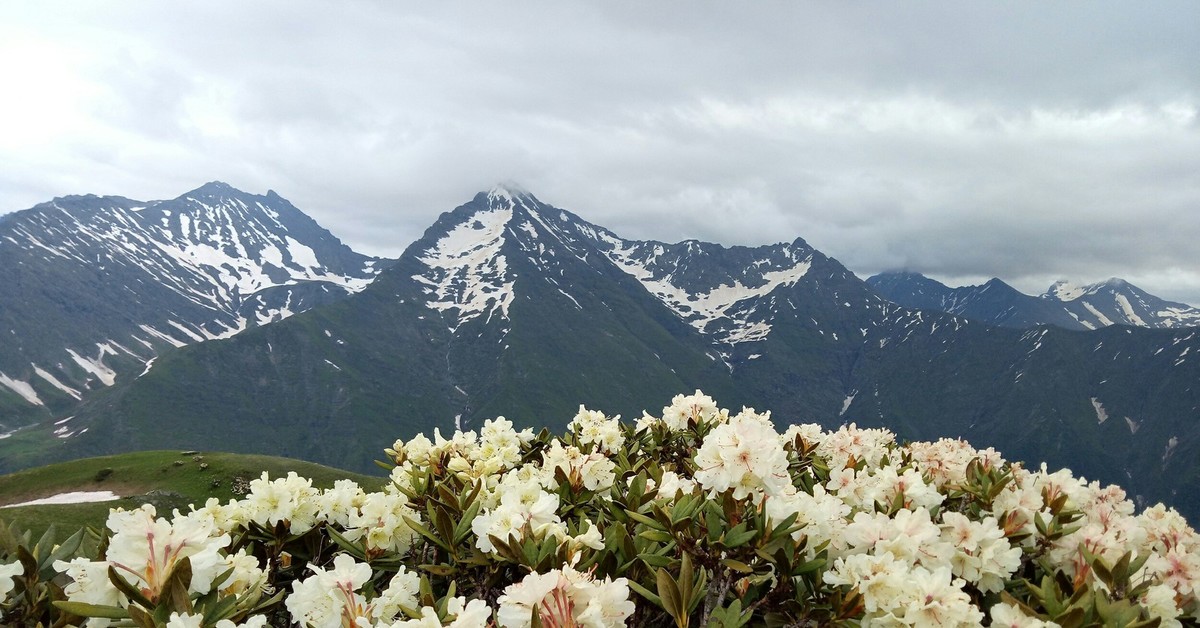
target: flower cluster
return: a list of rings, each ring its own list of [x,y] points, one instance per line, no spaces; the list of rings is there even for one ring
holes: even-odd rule
[[[46,617],[101,626],[114,621],[181,627],[265,626],[270,616],[313,627],[559,626],[810,625],[918,626],[1195,625],[1200,618],[1200,537],[1177,512],[1160,504],[1139,513],[1120,488],[1085,481],[1066,470],[1029,469],[956,439],[900,446],[891,431],[847,425],[829,432],[814,424],[791,425],[780,434],[769,415],[748,409],[732,414],[699,392],[675,398],[657,417],[645,414],[632,426],[581,406],[562,438],[518,430],[503,417],[485,422],[480,430],[399,440],[386,452],[392,467],[388,486],[372,493],[346,480],[324,490],[297,476],[254,479],[245,498],[162,517],[151,507],[111,513],[103,555],[55,559],[53,569],[65,584]],[[14,557],[0,557],[0,611],[15,608],[17,595],[32,585]]]
[[[629,597],[627,579],[597,581],[590,574],[577,571],[568,565],[543,574],[531,573],[520,581],[507,587],[498,600],[497,622],[504,628],[528,628],[536,615],[543,626],[584,626],[600,628],[626,625],[625,621],[636,609]]]

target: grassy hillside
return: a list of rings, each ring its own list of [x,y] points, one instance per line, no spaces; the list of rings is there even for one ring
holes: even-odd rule
[[[362,475],[299,460],[269,456],[210,452],[183,452],[177,451],[147,451],[78,460],[25,470],[0,477],[0,522],[15,522],[23,528],[33,530],[35,538],[53,522],[60,532],[68,533],[85,525],[102,526],[111,507],[135,508],[144,503],[153,503],[161,515],[176,507],[186,511],[189,503],[201,504],[213,496],[224,502],[239,497],[236,487],[259,477],[264,470],[273,478],[293,471],[312,480],[316,487],[329,487],[338,479],[352,479],[368,490],[379,490],[386,478]],[[111,491],[122,498],[106,502],[26,506],[7,508],[3,506],[75,491]]]

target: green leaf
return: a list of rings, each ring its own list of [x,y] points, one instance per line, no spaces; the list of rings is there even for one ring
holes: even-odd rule
[[[55,549],[43,563],[39,577],[43,580],[50,580],[57,572],[52,565],[59,560],[68,560],[76,555],[82,543],[86,530],[80,529]]]
[[[82,617],[89,617],[111,619],[129,619],[130,615],[126,610],[118,607],[70,601],[53,601],[54,606],[65,612]]]
[[[325,529],[332,541],[344,551],[349,554],[357,560],[367,562],[367,556],[363,548],[348,539],[331,526],[327,526]]]
[[[678,589],[683,597],[681,606],[685,609],[690,609],[691,605],[691,597],[694,581],[694,570],[689,553],[685,552],[682,555],[678,583]]]
[[[686,626],[686,619],[682,598],[678,585],[665,569],[659,568],[656,574],[656,582],[658,594],[662,601],[664,610],[675,619],[677,626]]]
[[[749,565],[743,562],[733,559],[727,558],[720,561],[726,566],[740,573],[748,574],[753,572],[753,568]]]
[[[421,564],[419,568],[434,575],[442,577],[449,577],[458,572],[458,569],[452,566],[443,564]]]
[[[727,547],[732,549],[745,544],[757,536],[758,532],[755,530],[747,530],[746,524],[742,523],[732,529],[724,535],[723,544]]]
[[[136,625],[142,628],[157,628],[159,622],[156,622],[154,617],[146,611],[135,606],[132,606],[128,608],[130,618],[134,621]]]
[[[129,599],[145,608],[153,608],[155,605],[136,587],[121,577],[114,567],[110,566],[108,570],[109,579],[116,588],[126,595]]]
[[[447,542],[443,540],[436,534],[414,519],[404,515],[403,518],[408,525],[421,536],[433,543],[437,546],[445,551],[449,552],[450,548]]]
[[[661,598],[636,582],[632,580],[628,580],[628,586],[641,596],[659,607],[664,607]]]
[[[666,530],[665,526],[655,519],[640,513],[630,510],[625,510],[626,514],[632,519],[638,522],[658,530]]]
[[[639,559],[652,568],[659,568],[669,566],[673,562],[671,558],[657,554],[643,553],[638,556]]]
[[[177,562],[168,578],[160,597],[160,604],[169,602],[169,609],[182,613],[192,613],[193,607],[188,592],[189,587],[192,577],[191,563],[189,557],[184,557]]]
[[[672,535],[664,531],[653,529],[646,529],[638,533],[639,537],[655,542],[669,542],[673,539]]]
[[[454,530],[454,534],[453,543],[456,545],[462,542],[471,532],[472,528],[472,524],[482,506],[482,502],[478,500],[473,500],[468,507],[462,514],[460,521]]]
[[[812,561],[806,562],[793,572],[793,575],[801,575],[814,572],[822,568],[826,565],[827,561],[819,558]]]

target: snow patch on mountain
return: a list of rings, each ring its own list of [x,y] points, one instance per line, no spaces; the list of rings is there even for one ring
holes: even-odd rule
[[[424,285],[424,290],[429,297],[428,306],[452,318],[451,330],[455,330],[464,323],[486,313],[489,321],[497,311],[503,319],[508,319],[508,309],[514,298],[514,280],[508,276],[507,261],[501,250],[505,242],[504,233],[513,213],[511,206],[506,207],[495,206],[475,213],[470,219],[453,227],[431,247],[422,252],[417,259],[428,267],[427,273],[413,275],[413,279]]]
[[[34,405],[41,406],[45,405],[38,396],[36,392],[31,385],[24,381],[15,380],[0,371],[0,384],[16,393],[29,403]]]
[[[1108,418],[1107,412],[1100,401],[1095,397],[1091,397],[1090,401],[1097,416],[1098,424],[1103,424]]]
[[[754,308],[737,309],[737,304],[750,300],[764,297],[780,287],[794,284],[806,275],[811,266],[811,257],[797,262],[791,267],[763,272],[758,281],[748,285],[738,280],[720,284],[707,290],[689,290],[677,284],[675,272],[656,277],[656,262],[664,253],[664,248],[658,244],[628,242],[609,236],[604,239],[613,246],[606,251],[608,258],[622,270],[642,283],[646,289],[684,320],[702,333],[710,333],[714,321],[729,320],[728,327],[717,341],[732,344],[761,340],[769,334],[771,327],[766,321],[748,318]]]
[[[96,358],[89,358],[81,356],[73,350],[67,349],[68,353],[76,364],[97,378],[106,386],[112,386],[115,382],[116,372],[105,364],[103,360],[106,355],[116,355],[116,353],[108,344],[98,344],[99,352]]]
[[[1044,296],[1065,302],[1074,300],[1084,295],[1088,291],[1083,287],[1077,286],[1066,280],[1059,280],[1049,288]]]
[[[41,368],[34,365],[35,374],[49,383],[53,386],[77,400],[81,399],[81,393],[77,390],[64,384],[53,375]]]
[[[1117,293],[1114,297],[1126,319],[1132,324],[1139,326],[1148,326],[1144,320],[1137,314],[1127,297],[1123,294]]]

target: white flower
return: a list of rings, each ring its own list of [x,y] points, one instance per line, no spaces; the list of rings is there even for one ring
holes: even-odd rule
[[[447,628],[475,628],[488,625],[492,615],[492,609],[482,600],[472,600],[464,604],[464,598],[458,597],[449,600],[448,611],[456,616],[452,623],[446,624]]]
[[[1155,584],[1150,587],[1138,601],[1147,608],[1151,617],[1161,618],[1160,627],[1178,628],[1183,625],[1177,618],[1181,615],[1181,611],[1176,604],[1176,591],[1169,586],[1162,584]]]
[[[483,509],[472,521],[471,527],[477,538],[476,545],[481,551],[492,553],[496,551],[489,537],[493,536],[506,541],[512,536],[520,540],[531,534],[536,538],[544,538],[548,533],[559,537],[564,534],[561,521],[557,513],[559,502],[558,495],[544,492],[539,488],[535,494],[536,498],[531,504],[526,498],[526,493],[502,493],[500,503],[495,509]]]
[[[390,628],[481,628],[488,625],[492,615],[492,609],[482,600],[472,600],[468,601],[462,597],[454,597],[447,601],[446,610],[449,622],[444,624],[439,618],[435,608],[426,606],[420,609],[421,617],[417,619],[407,619],[398,621],[392,624]]]
[[[984,470],[998,468],[1004,464],[1004,459],[993,449],[977,450],[961,439],[942,438],[933,443],[923,442],[912,443],[906,447],[919,471],[929,474],[938,487],[951,486],[961,486],[966,480],[966,469],[973,459],[979,459]]]
[[[712,398],[698,390],[692,395],[676,395],[672,400],[672,405],[663,408],[662,415],[662,420],[672,431],[681,431],[687,428],[689,420],[697,423],[719,421],[723,418],[721,412]]]
[[[798,491],[774,497],[766,500],[765,508],[773,527],[791,515],[796,514],[795,524],[802,527],[791,534],[797,541],[803,536],[807,537],[806,558],[810,560],[815,557],[817,548],[827,543],[831,559],[841,555],[846,546],[845,531],[847,524],[846,517],[851,513],[851,508],[836,497],[827,493],[819,484],[814,489],[813,494]]]
[[[868,613],[887,613],[897,608],[909,581],[909,568],[905,562],[897,561],[891,553],[877,555],[859,554],[837,559],[832,569],[826,572],[824,579],[829,584],[854,586],[863,597],[865,609]]]
[[[420,576],[415,572],[410,571],[402,565],[389,582],[387,588],[378,595],[371,603],[370,617],[377,622],[394,620],[401,612],[400,606],[413,608],[418,606],[418,599],[420,583]]]
[[[15,588],[14,576],[23,575],[24,569],[20,562],[14,562],[10,564],[0,564],[0,603],[4,600],[10,591]]]
[[[321,505],[318,499],[319,491],[313,488],[310,480],[299,476],[294,472],[289,472],[285,478],[270,480],[267,472],[263,472],[259,478],[249,482],[250,492],[244,501],[244,505],[248,512],[248,518],[270,529],[282,522],[289,526],[290,532],[298,534],[307,531],[315,525]]]
[[[105,561],[91,561],[82,557],[77,557],[68,562],[58,561],[54,563],[55,570],[70,577],[73,581],[63,588],[68,600],[106,606],[125,606],[126,602],[125,596],[110,582],[108,575],[109,563]]]
[[[806,424],[794,424],[789,426],[781,436],[781,442],[785,444],[793,443],[797,436],[801,437],[804,441],[810,445],[818,444],[825,439],[825,433],[820,424],[808,423]]]
[[[970,598],[962,588],[963,580],[952,580],[950,570],[944,566],[931,570],[920,567],[913,569],[909,576],[911,583],[908,598],[903,608],[903,622],[909,625],[971,628],[982,625],[983,614],[971,603]]]
[[[224,563],[219,570],[224,571],[232,568],[230,576],[219,585],[221,593],[225,595],[238,595],[246,591],[254,589],[260,589],[266,585],[267,577],[266,571],[262,569],[256,557],[247,553],[244,547],[236,553],[224,557]]]
[[[202,628],[203,614],[180,614],[172,611],[165,628]]]
[[[156,518],[153,506],[145,505],[132,511],[115,510],[110,513],[107,525],[114,532],[105,558],[124,577],[140,589],[152,601],[156,600],[176,566],[184,557],[189,558],[192,574],[189,592],[203,594],[209,592],[213,580],[225,567],[225,562],[219,551],[231,542],[228,534],[217,535],[211,520],[178,516],[172,521]]]
[[[1172,589],[1180,595],[1185,597],[1197,595],[1197,586],[1200,582],[1200,556],[1194,553],[1182,551],[1178,548],[1173,548],[1165,553],[1151,555],[1147,560],[1145,567],[1147,572],[1152,575],[1162,584]]]
[[[190,506],[191,510],[186,516],[193,519],[210,521],[215,530],[228,533],[246,524],[248,520],[247,512],[241,502],[231,500],[223,506],[217,498],[208,498],[202,508],[197,508],[193,505]]]
[[[215,624],[215,628],[267,628],[267,615],[261,614],[249,617],[243,623],[237,624],[230,620],[226,619],[220,620]]]
[[[998,593],[1004,589],[1004,583],[1020,565],[1021,549],[1010,545],[997,525],[994,517],[987,517],[981,521],[973,521],[958,512],[944,512],[943,516],[942,535],[955,549],[951,562],[953,573],[969,582],[976,584],[981,591]]]
[[[860,429],[853,423],[826,435],[817,446],[817,454],[827,459],[830,470],[854,466],[861,461],[865,461],[870,469],[879,465],[889,446],[895,443],[894,433],[882,428],[868,429]]]
[[[717,426],[706,436],[695,456],[695,480],[713,495],[732,489],[734,499],[744,499],[749,496],[757,503],[765,496],[782,494],[791,487],[791,478],[788,472],[787,455],[780,442],[778,435],[770,426],[751,411],[739,414],[726,423]]]
[[[555,570],[544,574],[530,573],[519,582],[508,586],[498,600],[499,607],[496,614],[497,622],[504,628],[524,628],[531,626],[533,613],[537,611],[539,615],[547,613],[563,619],[571,616],[571,608],[562,609],[560,605],[569,603],[565,590],[567,584],[559,572]],[[552,591],[559,591],[557,598],[547,601]],[[561,621],[551,625],[561,625],[566,622]]]
[[[657,496],[661,498],[674,499],[680,493],[685,494],[690,494],[695,490],[697,485],[693,480],[681,476],[673,471],[663,471],[661,484],[657,488]],[[647,493],[651,490],[653,480],[647,479]]]
[[[568,428],[578,439],[581,445],[594,445],[597,450],[608,453],[612,453],[620,449],[625,439],[619,421],[619,416],[610,418],[605,416],[602,412],[587,410],[582,404],[577,414],[569,424]]]
[[[564,447],[559,441],[555,441],[543,454],[544,479],[548,482],[547,488],[557,488],[556,471],[561,471],[574,490],[584,488],[596,492],[605,491],[611,487],[615,480],[615,463],[600,453],[594,452],[587,455],[574,446]]]
[[[627,579],[596,581],[588,574],[577,571],[568,566],[545,574],[530,573],[521,582],[508,586],[500,597],[496,619],[502,628],[524,628],[531,625],[533,614],[537,614],[543,625],[550,626],[576,625],[591,628],[613,628],[625,625],[625,620],[635,611],[635,604],[630,599]]]
[[[350,516],[365,502],[366,494],[358,484],[351,480],[344,479],[335,481],[333,488],[321,492],[318,501],[318,518],[329,523],[333,523],[348,528]]]
[[[994,628],[1060,628],[1059,624],[1051,621],[1047,621],[1025,615],[1021,608],[1007,603],[1001,602],[992,606],[990,610],[991,624]]]
[[[419,515],[408,506],[408,499],[403,493],[386,491],[366,494],[358,510],[351,512],[345,536],[351,540],[365,539],[368,549],[405,552],[412,544],[416,535],[405,519],[419,520]]]
[[[267,615],[261,614],[248,617],[243,623],[237,624],[230,620],[226,619],[220,620],[215,624],[215,628],[267,628]]]
[[[315,574],[306,579],[293,582],[293,594],[285,598],[285,605],[294,621],[302,625],[311,625],[315,628],[341,628],[343,618],[348,618],[357,622],[360,618],[365,620],[370,612],[364,597],[357,592],[373,573],[368,565],[357,562],[348,554],[339,554],[334,558],[333,569],[328,571],[316,565],[308,565]]]
[[[613,580],[606,578],[602,581],[595,581],[589,576],[575,572],[578,576],[572,589],[578,611],[575,619],[578,625],[589,628],[606,628],[624,626],[627,618],[631,616],[637,608],[629,597],[628,581],[624,577]]]

